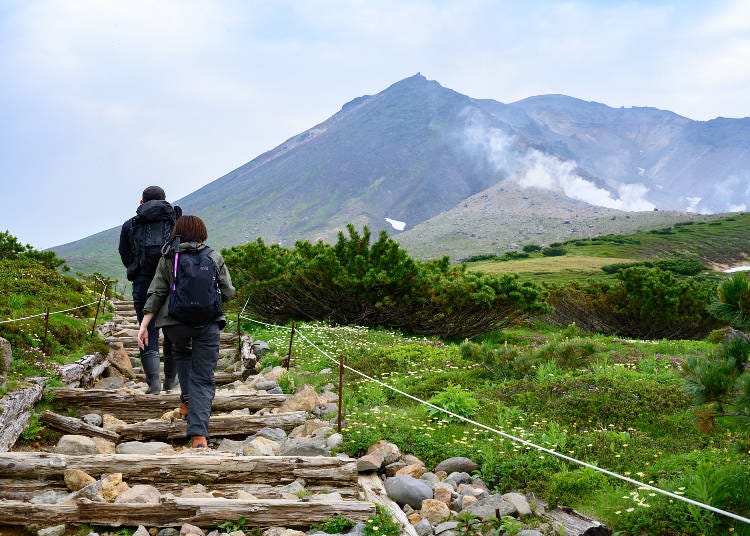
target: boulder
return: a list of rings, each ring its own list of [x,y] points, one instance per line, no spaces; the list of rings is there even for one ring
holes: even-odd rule
[[[63,523],[62,525],[58,525],[51,527],[40,529],[37,533],[38,536],[63,536],[67,527]]]
[[[98,448],[96,443],[90,438],[86,436],[76,435],[62,435],[54,451],[60,454],[73,455],[89,455],[98,453]]]
[[[414,524],[414,528],[418,536],[432,536],[433,532],[432,524],[426,519],[421,519],[418,523]]]
[[[117,370],[120,374],[129,379],[135,379],[136,377],[131,360],[124,348],[122,342],[110,343],[110,350],[107,358],[111,366]]]
[[[94,413],[88,413],[82,417],[82,421],[87,424],[94,426],[101,427],[103,421],[101,415]]]
[[[468,473],[462,472],[453,472],[448,475],[444,480],[444,482],[449,483],[457,487],[458,485],[472,482],[472,477]]]
[[[418,464],[411,464],[413,465],[408,465],[401,468],[396,472],[396,475],[401,475],[410,476],[416,478],[420,478],[426,471],[424,465]]]
[[[283,443],[278,454],[284,456],[330,456],[330,449],[327,447],[326,438],[290,438]]]
[[[116,454],[128,454],[149,455],[172,454],[174,451],[171,445],[163,442],[151,442],[129,441],[117,445],[116,450]]]
[[[502,495],[502,499],[511,504],[515,507],[517,511],[519,516],[524,516],[533,514],[532,509],[527,499],[523,494],[515,492],[510,492]]]
[[[385,480],[384,485],[387,495],[399,504],[407,504],[416,509],[421,508],[423,500],[433,498],[433,491],[430,485],[424,481],[407,476],[396,476]]]
[[[279,443],[283,441],[287,436],[286,432],[282,429],[278,428],[265,427],[256,432],[255,436],[263,437]]]
[[[11,366],[12,354],[12,348],[10,342],[0,336],[0,377],[6,378]]]
[[[312,412],[320,403],[320,399],[312,386],[306,384],[291,397],[284,402],[279,409],[279,412],[303,411]]]
[[[363,473],[375,470],[379,470],[383,463],[383,457],[381,453],[377,452],[372,452],[374,453],[367,454],[361,457],[357,461],[357,467],[358,471]]]
[[[116,503],[127,503],[150,504],[159,504],[160,500],[160,493],[154,486],[142,484],[137,484],[131,488],[122,492],[114,501]]]
[[[449,474],[455,472],[462,472],[469,473],[478,468],[478,464],[466,457],[453,457],[442,461],[435,467],[435,471],[444,471]]]
[[[64,481],[68,490],[71,491],[77,491],[94,482],[96,482],[96,479],[85,472],[77,469],[66,469],[64,473]]]
[[[448,506],[442,501],[434,499],[424,499],[420,512],[423,518],[429,520],[434,526],[450,519],[451,515],[451,512]]]
[[[399,461],[401,456],[401,452],[398,446],[385,440],[381,440],[370,446],[368,450],[368,454],[375,452],[379,452],[383,456],[383,460],[386,465]]]
[[[484,519],[495,516],[497,510],[501,516],[516,514],[516,508],[511,504],[504,500],[501,495],[493,494],[495,495],[488,495],[467,506],[464,510],[469,512]]]

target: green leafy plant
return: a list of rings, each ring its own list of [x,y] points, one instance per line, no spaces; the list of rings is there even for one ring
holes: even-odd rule
[[[462,389],[460,385],[454,385],[450,384],[443,391],[431,397],[427,402],[456,414],[467,418],[474,416],[479,407],[479,403],[471,392]],[[434,418],[438,418],[450,420],[458,420],[457,418],[431,407],[427,407],[426,412]]]
[[[366,520],[363,532],[366,536],[400,536],[401,532],[401,527],[398,522],[395,521],[387,510],[382,505],[376,505],[376,513]]]
[[[340,515],[338,514],[329,519],[313,526],[312,529],[316,531],[321,531],[330,534],[341,534],[346,532],[356,524],[355,522]]]
[[[246,519],[242,516],[235,520],[228,520],[216,526],[221,530],[229,533],[247,529],[246,528],[245,523]]]
[[[285,371],[278,377],[277,383],[281,389],[285,394],[290,394],[294,392],[295,388],[295,381],[293,376],[287,371]]]

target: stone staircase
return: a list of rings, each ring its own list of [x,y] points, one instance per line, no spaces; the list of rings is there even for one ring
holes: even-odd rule
[[[223,385],[218,385],[209,427],[211,436],[208,449],[188,449],[184,422],[178,414],[178,391],[148,396],[137,383],[114,388],[101,382],[100,388],[66,388],[53,390],[54,411],[45,411],[41,421],[65,433],[56,446],[45,451],[0,453],[0,534],[10,534],[19,527],[34,529],[65,525],[64,534],[81,534],[78,524],[106,527],[147,527],[155,534],[169,527],[198,526],[207,532],[228,521],[252,527],[306,528],[337,515],[362,521],[375,514],[374,503],[360,500],[357,461],[344,455],[332,456],[329,451],[341,441],[329,422],[315,417],[312,412],[324,402],[311,388],[290,396],[256,388],[259,384],[267,388],[281,372],[275,369],[258,376],[243,371],[237,335],[223,333],[222,340]],[[109,343],[121,343],[138,372],[137,327],[131,302],[115,302],[115,318],[104,327]],[[74,418],[62,409],[73,410]]]

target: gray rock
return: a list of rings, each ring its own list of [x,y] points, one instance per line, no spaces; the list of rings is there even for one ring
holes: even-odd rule
[[[256,432],[255,435],[281,443],[287,436],[286,432],[282,429],[278,428],[264,427]]]
[[[503,500],[511,504],[515,507],[517,511],[519,516],[524,516],[533,514],[532,509],[527,499],[523,494],[515,492],[511,492],[502,495]]]
[[[458,526],[458,523],[454,521],[447,521],[442,523],[441,523],[436,526],[434,532],[436,536],[440,535],[445,536],[452,536],[457,534],[456,530]]]
[[[150,485],[137,484],[118,495],[114,502],[119,504],[124,503],[155,504],[159,504],[160,500],[160,492],[154,487]]]
[[[90,455],[98,453],[98,448],[95,442],[91,438],[80,435],[64,435],[59,440],[55,450],[58,454],[77,455]]]
[[[255,383],[255,388],[258,390],[270,391],[272,389],[279,387],[277,382],[272,380],[263,380]]]
[[[69,496],[66,492],[49,490],[42,493],[38,495],[32,497],[28,502],[35,504],[56,504]]]
[[[433,533],[433,529],[431,523],[427,519],[423,519],[413,526],[415,530],[419,536],[431,536]]]
[[[468,473],[462,472],[453,472],[448,475],[444,480],[444,482],[454,485],[456,487],[461,484],[470,483],[472,482],[472,477]]]
[[[331,368],[325,368],[318,372],[319,375],[326,375],[331,374],[332,370]]]
[[[471,484],[477,487],[481,487],[482,489],[487,490],[489,489],[485,482],[481,479],[477,477],[473,478]]]
[[[277,386],[267,390],[266,392],[269,394],[284,394],[284,393],[281,387],[277,385]]]
[[[305,489],[305,481],[302,479],[296,479],[296,480],[286,485],[279,488],[279,493],[295,494],[299,491]]]
[[[432,472],[427,471],[419,478],[431,484],[436,484],[434,483],[440,482],[440,478]]]
[[[204,535],[203,531],[199,527],[186,523],[181,526],[180,531],[180,536],[202,536]]]
[[[364,536],[365,523],[363,522],[359,522],[353,527],[352,527],[348,533],[347,532],[348,536]]]
[[[271,351],[269,345],[264,341],[254,341],[252,345],[252,350],[255,355],[260,357],[267,353]]]
[[[220,534],[221,533],[217,530],[212,530],[214,531],[210,531],[206,536],[219,536]],[[232,534],[234,533],[229,533]],[[243,535],[244,536],[244,532]]]
[[[331,435],[326,439],[326,445],[329,449],[333,450],[338,448],[342,445],[343,441],[343,436],[339,433],[335,433]]]
[[[433,498],[433,492],[432,488],[427,482],[407,476],[396,476],[391,478],[387,478],[384,484],[387,495],[399,504],[407,504],[416,509],[421,508],[422,500]]]
[[[543,536],[543,533],[537,530],[533,529],[523,529],[516,535],[519,536]]]
[[[313,411],[313,413],[318,416],[322,417],[330,415],[336,415],[338,412],[338,403],[329,402],[331,403],[319,404]]]
[[[117,445],[116,450],[117,454],[157,455],[168,453],[173,453],[173,449],[171,445],[163,442],[151,442],[129,441]]]
[[[462,472],[469,473],[478,468],[478,464],[466,457],[453,457],[442,461],[435,467],[434,471],[444,471],[449,474],[455,472]]]
[[[479,499],[475,502],[466,507],[463,511],[467,511],[484,519],[495,516],[498,509],[501,516],[517,514],[516,508],[511,504],[504,500],[501,495],[495,494],[493,495],[488,495]]]
[[[134,532],[132,536],[150,536],[150,534],[147,529],[143,525],[139,525],[136,531]]]
[[[64,525],[59,525],[42,529],[39,530],[37,534],[40,536],[63,536],[67,527],[63,524]]]
[[[322,437],[306,438],[291,438],[284,441],[278,455],[297,456],[330,456],[330,450],[327,446],[326,442],[326,438]]]
[[[244,441],[237,441],[226,438],[222,438],[222,439],[216,448],[217,451],[226,452],[231,452],[236,454],[241,453],[247,441],[247,439]]]
[[[125,386],[125,381],[123,377],[119,376],[109,376],[111,377],[101,378],[94,383],[94,388],[98,389],[117,390]]]
[[[90,425],[100,427],[103,421],[101,415],[94,413],[90,413],[82,416],[82,421]]]
[[[169,527],[159,531],[156,536],[179,536],[179,530],[171,527]]]

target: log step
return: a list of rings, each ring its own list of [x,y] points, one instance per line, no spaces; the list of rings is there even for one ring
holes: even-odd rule
[[[275,526],[308,527],[328,519],[337,514],[353,520],[363,521],[375,513],[374,504],[357,501],[345,501],[329,502],[314,500],[261,499],[252,501],[212,498],[178,498],[158,504],[123,504],[88,502],[81,501],[74,504],[55,504],[51,505],[33,504],[17,501],[0,501],[0,524],[39,527],[51,526],[63,523],[87,523],[106,526],[139,525],[164,527],[181,525],[185,523],[205,527],[213,527],[228,520],[237,520],[242,516],[245,525],[259,527]]]
[[[53,389],[54,395],[53,401],[67,407],[79,408],[86,412],[103,412],[110,413],[127,422],[134,422],[159,417],[171,409],[177,408],[180,403],[179,394],[162,394],[158,395],[136,394],[119,391],[113,391],[105,389]],[[218,390],[212,403],[212,411],[223,412],[246,409],[253,411],[268,407],[277,407],[281,405],[288,399],[290,395],[255,394],[229,394]]]
[[[288,432],[305,422],[307,413],[303,411],[290,412],[264,415],[229,415],[211,416],[209,420],[209,433],[215,437],[250,435],[265,427],[280,428]],[[121,439],[143,440],[148,439],[176,439],[186,437],[187,424],[184,420],[169,422],[154,419],[115,427],[114,431],[118,433]]]
[[[66,469],[79,469],[95,477],[108,473],[122,473],[125,482],[148,483],[158,486],[161,482],[187,483],[201,483],[208,486],[214,483],[230,483],[263,484],[270,482],[282,486],[302,477],[307,484],[333,489],[356,486],[358,476],[355,459],[340,457],[306,456],[247,456],[219,455],[208,452],[195,455],[159,455],[103,454],[79,456],[37,452],[9,452],[0,454],[0,479],[38,479],[62,481]]]

